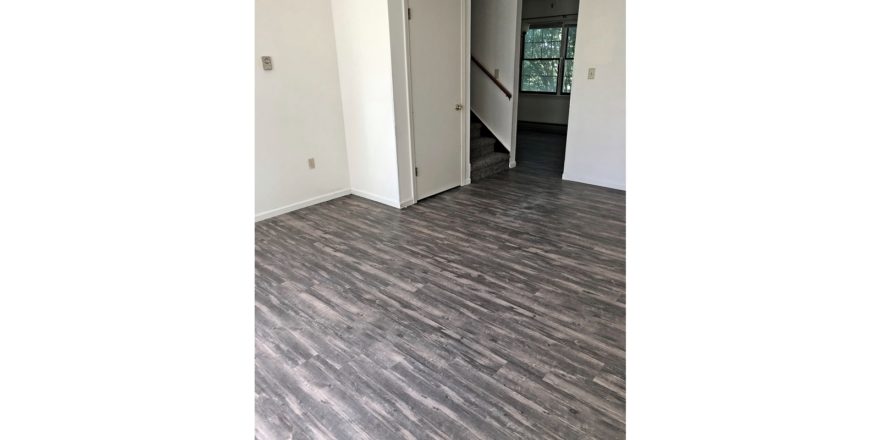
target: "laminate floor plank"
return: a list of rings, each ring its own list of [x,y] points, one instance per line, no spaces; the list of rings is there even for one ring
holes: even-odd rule
[[[255,224],[255,307],[256,439],[623,439],[625,435],[625,192],[560,180],[550,153],[537,153],[544,163],[502,172],[474,184],[442,193],[401,211],[348,195]]]

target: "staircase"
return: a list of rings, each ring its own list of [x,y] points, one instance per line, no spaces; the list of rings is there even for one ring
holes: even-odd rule
[[[509,168],[509,155],[506,151],[488,131],[484,129],[483,124],[474,117],[472,117],[470,130],[471,140],[470,146],[471,182],[475,182]]]

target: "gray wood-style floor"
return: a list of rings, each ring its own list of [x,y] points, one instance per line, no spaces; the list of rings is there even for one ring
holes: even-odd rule
[[[362,438],[377,439],[624,439],[625,428],[625,193],[561,180],[558,176],[526,168],[506,171],[478,183],[443,193],[400,211],[355,196],[346,196],[256,224],[256,437],[260,439]]]

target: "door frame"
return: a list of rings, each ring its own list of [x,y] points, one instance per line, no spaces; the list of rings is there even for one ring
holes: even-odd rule
[[[523,40],[520,36],[523,24],[522,21],[522,4],[523,0],[516,0],[516,20],[514,40],[515,41],[514,60],[514,68],[513,83],[516,88],[511,100],[512,101],[511,142],[508,168],[516,168],[516,158],[518,134],[518,115],[520,79],[521,72],[522,52],[523,48],[522,46]]]
[[[471,112],[470,93],[470,35],[471,13],[471,0],[462,0],[461,19],[462,24],[460,37],[461,45],[461,102],[463,106],[460,119],[460,137],[461,141],[460,158],[461,169],[459,186],[470,185],[470,167],[469,154],[470,150],[469,117]],[[409,115],[408,121],[410,157],[409,171],[412,184],[413,205],[419,202],[417,179],[415,175],[416,154],[414,124],[414,112],[412,87],[411,54],[411,38],[410,34],[411,24],[409,19],[405,19],[405,33],[407,106]],[[410,0],[403,0],[404,16],[406,16],[410,7]]]

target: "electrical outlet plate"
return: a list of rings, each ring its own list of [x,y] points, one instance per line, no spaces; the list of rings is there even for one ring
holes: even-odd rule
[[[595,70],[597,70],[593,67],[592,67],[588,69],[588,79],[591,80],[595,79]]]
[[[264,70],[272,70],[273,68],[272,61],[270,56],[262,56],[261,58],[262,62],[262,66]]]

